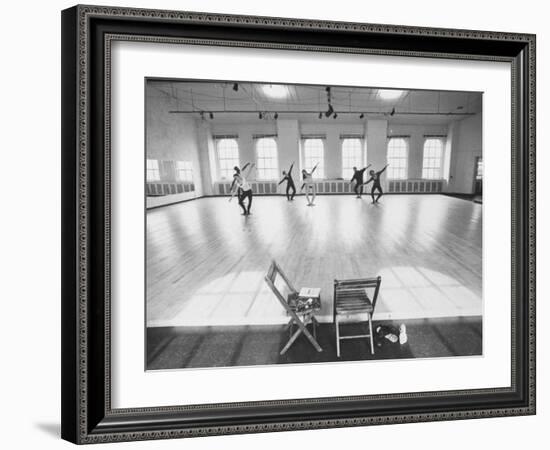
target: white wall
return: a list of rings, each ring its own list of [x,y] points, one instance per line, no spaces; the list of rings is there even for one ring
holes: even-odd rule
[[[296,167],[302,168],[303,162],[299,144],[302,135],[325,135],[325,176],[329,179],[342,178],[342,168],[341,135],[363,135],[367,141],[367,163],[372,164],[374,169],[383,167],[387,162],[387,136],[396,135],[409,135],[409,154],[408,179],[418,179],[422,178],[423,146],[426,135],[449,135],[449,140],[446,146],[444,159],[448,157],[450,166],[452,161],[453,178],[465,177],[460,183],[447,188],[447,192],[472,193],[472,175],[470,171],[469,157],[472,151],[481,153],[481,115],[462,121],[456,121],[449,126],[428,124],[418,125],[388,124],[388,120],[378,119],[370,119],[354,123],[349,123],[324,119],[314,122],[302,122],[291,119],[280,119],[276,121],[251,123],[220,123],[205,121],[205,133],[212,135],[238,135],[240,164],[256,160],[253,136],[257,134],[274,134],[278,135],[279,171],[289,167],[292,162],[296,162]],[[468,152],[467,156],[459,158],[457,154],[463,151]],[[456,128],[462,131],[449,134],[449,129]],[[209,151],[202,145],[200,151]],[[465,169],[460,168],[461,163],[466,165]],[[469,185],[469,190],[464,187]]]
[[[0,224],[1,265],[5,268],[2,289],[4,323],[0,330],[2,349],[1,420],[5,423],[0,440],[3,448],[75,449],[73,445],[59,439],[60,370],[60,163],[60,10],[77,3],[73,0],[34,1],[26,2],[6,2],[3,10],[6,21],[0,29],[4,61],[18,61],[0,74],[3,87],[4,131],[4,168],[25,167],[28,178],[41,180],[39,202],[36,183],[21,183],[21,170],[3,170],[2,184],[5,194],[3,208],[6,213]],[[354,0],[341,0],[337,2],[298,2],[291,0],[264,2],[249,0],[130,0],[95,0],[99,4],[199,11],[296,17],[426,26],[526,32],[537,33],[538,58],[537,65],[538,166],[541,174],[550,166],[550,135],[546,124],[550,123],[550,86],[544,81],[550,78],[550,32],[545,2],[526,0],[522,2],[463,0],[452,8],[452,14],[436,0],[395,0],[389,8],[386,2],[358,2]],[[456,450],[490,448],[501,450],[544,447],[550,418],[549,361],[550,333],[540,326],[537,331],[538,347],[538,416],[520,417],[336,429],[102,445],[93,448],[112,450],[175,449],[202,450],[220,448],[229,450],[306,448],[320,450],[348,447],[390,448],[413,450]],[[550,203],[545,199],[550,190],[550,177],[538,176],[538,268],[540,274],[550,273],[550,235],[544,232],[550,225]],[[550,302],[539,301],[537,313],[541,319],[550,316]],[[550,297],[550,286],[542,281],[538,288],[539,299]],[[39,105],[47,112],[37,117],[31,110],[32,105]],[[21,33],[22,22],[32,32]],[[9,195],[14,186],[18,186],[17,195]]]
[[[195,181],[195,192],[171,196],[164,199],[148,199],[148,205],[152,206],[217,193],[213,186],[219,179],[217,156],[213,135],[238,135],[240,165],[256,160],[255,142],[254,135],[269,134],[278,135],[279,173],[295,161],[296,173],[303,168],[303,156],[299,150],[302,135],[325,135],[325,178],[330,179],[342,178],[342,166],[341,135],[361,135],[366,138],[367,163],[372,164],[374,169],[379,169],[387,163],[387,137],[394,135],[409,135],[408,179],[422,179],[423,147],[426,135],[446,135],[443,176],[448,182],[443,184],[446,193],[473,194],[473,177],[476,157],[482,154],[482,114],[444,124],[401,124],[396,121],[370,118],[354,122],[322,118],[314,121],[302,121],[294,119],[283,119],[243,123],[237,120],[229,122],[195,118],[186,114],[170,114],[170,110],[177,109],[176,100],[151,88],[147,104],[148,131],[147,135],[148,157],[165,161],[162,165],[161,181],[174,181],[174,173],[170,169],[170,161],[189,160],[193,162]],[[384,174],[382,182],[387,185],[387,180]]]
[[[170,97],[155,93],[155,95],[148,95],[146,103],[147,124],[146,143],[146,158],[159,160],[160,173],[161,181],[172,182],[177,182],[175,167],[175,161],[191,161],[193,168],[193,178],[195,190],[187,193],[168,195],[160,197],[147,197],[147,207],[153,207],[203,196],[203,176],[200,169],[204,164],[199,151],[199,141],[196,120],[189,115],[168,113],[177,108],[175,101]]]
[[[433,125],[429,124],[423,125],[410,125],[390,124],[388,127],[388,136],[399,135],[409,136],[408,178],[411,179],[422,179],[423,152],[423,148],[426,135],[439,135],[446,136],[448,127],[445,125]],[[385,152],[385,148],[380,149]],[[456,150],[451,148],[451,151]]]
[[[345,134],[361,135],[365,136],[365,125],[366,121],[361,123],[347,123],[332,119],[323,118],[316,122],[304,123],[300,123],[300,131],[301,135],[325,135],[325,158],[324,162],[325,174],[325,178],[332,179],[342,178],[342,156],[340,135]],[[308,170],[312,169],[304,167]]]
[[[453,150],[451,155],[450,176],[447,191],[462,194],[471,194],[474,189],[475,164],[477,157],[482,157],[482,117],[480,113],[474,116],[457,122],[455,132],[453,132]]]
[[[301,166],[299,155],[300,131],[298,121],[290,119],[279,119],[277,123],[278,147],[279,151],[279,173],[283,170],[287,171],[293,163],[295,164],[292,175],[296,180]],[[285,188],[281,185],[281,189]]]
[[[256,124],[248,123],[236,123],[232,124],[228,123],[221,123],[212,122],[211,127],[210,126],[212,135],[238,135],[239,154],[240,164],[242,166],[248,162],[256,162],[256,156],[254,140],[253,136],[260,134],[277,134],[277,126],[275,122],[264,122]],[[287,147],[283,147],[280,151],[284,151]]]
[[[149,158],[163,160],[161,175],[162,181],[174,181],[174,173],[170,169],[170,161],[189,160],[193,162],[195,182],[195,192],[147,200],[149,207],[215,193],[213,186],[219,178],[215,145],[213,135],[238,135],[240,165],[256,160],[255,135],[269,134],[278,135],[279,173],[295,161],[296,173],[303,168],[303,156],[300,151],[300,140],[303,135],[325,135],[325,178],[330,179],[342,178],[342,164],[341,135],[361,135],[366,138],[367,163],[372,164],[374,169],[379,169],[387,163],[387,137],[394,135],[409,135],[408,179],[422,179],[423,147],[426,135],[447,135],[444,155],[443,174],[448,182],[443,184],[446,193],[473,194],[473,183],[475,159],[482,154],[482,114],[444,124],[401,124],[396,121],[370,118],[354,122],[322,118],[314,121],[302,121],[294,119],[282,119],[266,121],[240,122],[229,122],[195,118],[187,114],[175,114],[168,112],[177,108],[176,100],[151,88],[147,100],[147,154]],[[387,186],[386,173],[381,181]]]

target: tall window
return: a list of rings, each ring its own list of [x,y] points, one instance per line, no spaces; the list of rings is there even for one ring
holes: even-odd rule
[[[218,161],[220,170],[220,179],[231,179],[232,177],[234,167],[239,165],[239,157],[238,144],[236,138],[223,138],[217,140]]]
[[[179,181],[192,182],[193,180],[193,169],[191,161],[176,161],[176,176]]]
[[[146,173],[147,181],[151,182],[160,180],[160,176],[159,165],[158,160],[147,159],[146,166]]]
[[[408,138],[399,137],[401,138],[389,138],[388,144],[387,161],[389,165],[387,171],[389,179],[406,179],[407,177]]]
[[[324,170],[324,144],[323,139],[317,138],[308,138],[304,140],[304,169],[308,171],[308,172],[312,170],[315,165],[317,165],[317,169],[313,174],[313,179],[322,179],[325,177]]]
[[[342,164],[343,170],[342,175],[344,179],[350,179],[353,175],[353,167],[360,169],[364,167],[365,161],[362,140],[359,138],[345,138],[342,142]]]
[[[422,178],[427,179],[437,179],[441,178],[441,171],[443,155],[443,140],[440,138],[427,138],[424,143],[423,158],[423,163]]]
[[[277,143],[275,139],[270,137],[265,138],[260,138],[256,140],[257,170],[258,179],[263,180],[272,180],[277,179],[278,175]]]
[[[483,161],[481,157],[479,157],[478,159],[477,157],[476,168],[476,180],[482,180],[483,178]]]

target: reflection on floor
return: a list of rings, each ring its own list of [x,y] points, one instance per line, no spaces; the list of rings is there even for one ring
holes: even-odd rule
[[[321,287],[322,310],[317,316],[321,322],[331,322],[333,280],[382,275],[382,284],[374,320],[396,320],[450,317],[482,316],[482,205],[442,195],[390,195],[383,197],[379,205],[372,205],[368,197],[337,196],[318,196],[315,207],[307,207],[302,197],[290,203],[282,197],[255,197],[251,217],[240,216],[237,202],[228,203],[227,198],[207,198],[147,211],[147,272],[146,306],[148,327],[214,327],[286,324],[288,317],[262,279],[272,259],[276,259],[296,287]]]
[[[318,330],[318,342],[324,350],[318,354],[302,334],[285,355],[280,356],[279,352],[288,338],[288,333],[283,326],[182,327],[147,328],[147,370],[186,368],[243,366],[273,364],[329,362],[380,359],[421,358],[482,355],[482,322],[480,316],[468,318],[408,320],[403,322],[407,326],[408,341],[405,345],[393,344],[386,340],[376,341],[375,356],[371,356],[368,339],[347,340],[342,343],[341,358],[336,357],[334,329],[332,324],[321,324]],[[357,324],[343,326],[345,334],[357,333]],[[401,322],[380,321],[375,323],[375,327],[382,325],[393,325],[398,327]]]

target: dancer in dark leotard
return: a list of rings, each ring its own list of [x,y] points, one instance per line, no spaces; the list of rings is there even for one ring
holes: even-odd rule
[[[369,184],[372,180],[373,184],[371,191],[372,203],[378,203],[378,201],[383,194],[383,192],[380,183],[380,178],[381,174],[385,171],[389,164],[387,164],[383,169],[377,172],[373,170],[369,170],[370,178],[364,185]],[[379,195],[375,198],[374,192],[377,190]]]
[[[278,184],[282,184],[285,180],[287,181],[286,192],[286,196],[289,201],[293,200],[296,193],[296,190],[294,182],[292,176],[292,171],[294,163],[292,163],[288,172],[284,171],[282,172],[283,176],[281,180]],[[292,194],[289,193],[292,191]]]
[[[363,176],[366,169],[372,165],[370,164],[368,165],[362,169],[358,170],[357,167],[353,167],[354,173],[349,183],[353,183],[355,180],[355,184],[354,191],[357,196],[357,198],[361,198],[361,196],[363,192],[363,185],[364,181]]]

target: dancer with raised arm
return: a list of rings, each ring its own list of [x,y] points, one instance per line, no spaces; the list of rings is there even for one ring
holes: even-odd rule
[[[354,191],[357,197],[357,198],[361,198],[361,196],[363,192],[363,188],[364,178],[363,180],[364,173],[367,168],[371,166],[371,164],[368,164],[367,166],[359,170],[358,171],[357,167],[353,167],[354,174],[353,175],[350,181],[351,184],[355,181]]]
[[[383,169],[377,172],[373,170],[369,170],[370,179],[363,185],[367,185],[371,182],[373,182],[373,185],[371,189],[372,204],[378,203],[378,201],[383,194],[383,191],[380,184],[380,177],[389,165],[388,163]],[[377,190],[379,195],[375,198],[374,192]]]
[[[279,183],[277,184],[280,185],[285,181],[287,181],[286,190],[286,196],[288,201],[294,200],[294,197],[296,193],[296,190],[294,182],[292,176],[292,171],[294,163],[295,162],[293,162],[290,167],[289,171],[287,172],[283,170],[282,173],[283,177]]]
[[[233,177],[233,181],[231,187],[232,194],[229,200],[230,202],[236,193],[238,197],[238,202],[243,211],[243,215],[250,215],[253,195],[251,186],[247,180],[255,165],[254,163],[248,163],[243,166],[242,171],[235,165],[235,173]],[[245,207],[244,200],[247,199],[247,207]]]
[[[304,168],[302,171],[303,183],[300,190],[301,192],[306,187],[306,198],[308,201],[308,206],[314,206],[314,202],[316,197],[316,191],[317,189],[316,184],[313,180],[312,176],[316,169],[318,165],[317,163],[309,173]],[[313,195],[310,199],[310,192]]]

